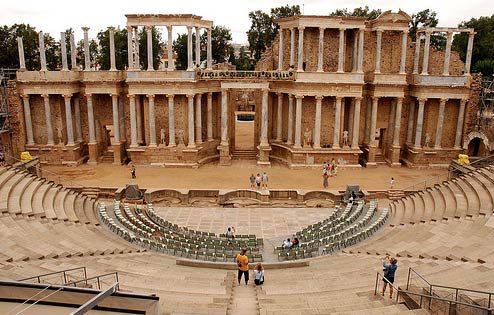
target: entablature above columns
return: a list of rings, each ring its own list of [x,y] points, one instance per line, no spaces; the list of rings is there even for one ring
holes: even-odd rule
[[[349,17],[327,16],[315,16],[305,15],[303,16],[294,16],[285,18],[275,19],[275,21],[280,27],[280,29],[305,28],[312,27],[317,28],[340,29],[365,29],[366,18],[356,17]]]
[[[30,84],[18,84],[17,88],[20,94],[62,94],[60,95],[67,94],[72,94],[79,93],[81,89],[78,82],[71,84],[55,84],[51,83],[49,84],[38,84],[34,85]]]
[[[214,22],[207,20],[203,20],[201,16],[190,14],[126,14],[127,22],[127,26],[187,26],[192,27],[211,28]]]
[[[368,85],[366,88],[366,93],[368,96],[375,97],[404,97],[406,93],[407,89],[406,87],[397,85],[395,86],[388,86],[372,85]]]
[[[80,91],[86,94],[118,94],[123,92],[124,91],[123,87],[119,84],[87,84],[86,82],[86,85]]]
[[[269,89],[269,82],[221,82],[221,89]]]
[[[429,88],[415,87],[411,87],[409,91],[410,96],[417,98],[421,98],[452,99],[468,99],[470,96],[470,90],[466,88],[438,88],[433,87]]]

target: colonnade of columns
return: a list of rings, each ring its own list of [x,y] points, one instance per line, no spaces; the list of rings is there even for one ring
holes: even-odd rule
[[[429,63],[430,47],[431,37],[433,33],[433,30],[429,30],[425,29],[427,30],[418,31],[416,37],[416,42],[413,73],[415,74],[419,74],[419,68],[422,34],[424,34],[424,43],[422,65],[421,75],[429,75]],[[450,64],[451,50],[453,38],[453,31],[447,31],[446,34],[447,42],[446,40],[445,56],[444,58],[442,75],[450,75]],[[469,74],[470,72],[473,46],[473,43],[475,32],[470,30],[469,34],[467,48],[464,71],[464,74]]]
[[[298,31],[298,42],[297,57],[298,61],[297,68],[297,72],[304,72],[304,33],[305,27],[296,27],[298,28],[280,29],[278,60],[278,70],[283,70],[283,57],[284,35],[284,31],[287,30],[290,32],[290,66],[295,66],[294,62],[295,58],[295,32]],[[354,52],[353,54],[355,67],[353,67],[352,71],[363,72],[363,62],[364,40],[364,29],[354,29],[356,33],[355,39]],[[345,48],[345,32],[350,29],[341,28],[339,29],[338,64],[337,72],[344,72]],[[317,72],[324,72],[324,31],[329,28],[319,27],[318,58]]]
[[[66,145],[69,146],[75,146],[75,141],[79,142],[82,141],[82,134],[79,97],[75,97],[71,94],[63,94],[65,113]],[[34,135],[31,111],[30,96],[29,94],[25,94],[20,96],[22,97],[25,122],[27,145],[36,145]],[[50,100],[50,94],[40,94],[43,99],[45,116],[47,145],[51,146],[56,144],[54,138],[52,116]],[[57,144],[63,145],[65,143],[63,139],[62,132],[64,128],[58,127],[57,138]],[[72,113],[72,106],[74,107],[75,123],[75,135],[74,132],[74,127]],[[93,125],[92,135],[94,136],[94,127]],[[90,130],[90,137],[91,135],[91,128]]]
[[[406,56],[408,37],[408,30],[401,31],[402,35],[401,42],[401,48],[400,67],[399,74],[406,74]],[[381,73],[381,65],[382,35],[385,30],[377,29],[376,32],[376,50],[375,57],[376,55],[375,62],[375,73]]]

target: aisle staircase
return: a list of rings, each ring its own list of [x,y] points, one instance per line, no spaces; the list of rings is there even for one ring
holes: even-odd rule
[[[232,153],[232,159],[237,160],[257,160],[257,150],[253,149],[234,149]]]

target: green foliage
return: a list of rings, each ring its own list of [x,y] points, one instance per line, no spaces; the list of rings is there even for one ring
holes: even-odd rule
[[[115,65],[118,70],[122,70],[126,67],[128,62],[127,41],[127,31],[124,27],[124,29],[116,29],[114,32],[115,58]],[[97,36],[99,43],[100,49],[99,58],[100,70],[110,70],[110,48],[109,31],[107,30],[105,31],[100,31]]]
[[[239,55],[237,59],[235,61],[236,69],[239,70],[254,70],[255,68],[254,64],[252,63],[251,62],[250,57],[245,52],[245,51],[244,47],[241,47],[239,51]]]
[[[278,33],[279,26],[274,22],[274,19],[283,18],[298,15],[300,15],[300,5],[289,6],[287,5],[283,7],[272,8],[270,15],[260,10],[249,12],[249,18],[251,21],[251,26],[247,34],[250,50],[254,52],[254,57],[257,62],[261,58],[262,54],[273,41]]]
[[[436,27],[438,23],[437,14],[436,12],[429,9],[425,9],[417,13],[413,13],[411,16],[412,20],[410,23],[409,33],[413,41],[417,40],[416,39],[416,32],[418,28],[425,27]],[[431,43],[435,43],[434,42],[431,37]]]
[[[10,27],[6,25],[0,28],[0,68],[12,68],[16,69],[19,68],[19,58],[17,42],[17,37],[22,37],[23,41],[25,56],[25,61],[27,70],[40,70],[39,51],[39,45],[38,32],[28,24],[15,24]]]
[[[174,51],[176,52],[177,56],[176,55],[175,68],[178,70],[186,70],[188,65],[187,64],[188,60],[187,59],[187,34],[179,34],[178,38],[174,41],[172,46]]]
[[[368,21],[369,20],[372,20],[377,18],[382,12],[380,9],[375,9],[369,10],[371,9],[367,6],[363,7],[361,7],[355,8],[351,13],[347,8],[341,9],[337,9],[333,12],[328,15],[333,16],[347,16],[362,17],[366,17]]]
[[[152,37],[153,69],[159,69],[160,61],[160,57],[162,53],[163,42],[160,34],[154,26],[152,28]],[[147,60],[147,32],[143,27],[138,35],[139,41],[139,60],[141,69],[148,69]]]
[[[55,39],[48,34],[44,34],[43,36],[44,40],[45,52],[47,67],[47,69],[52,71],[55,70],[60,70],[61,68],[61,50],[60,43],[59,41],[55,41]]]
[[[232,37],[231,30],[224,26],[213,26],[211,32],[211,37],[212,55],[213,63],[221,63],[227,61],[227,59],[233,55]],[[201,42],[201,47],[207,47],[207,34],[205,31],[201,36],[200,40]],[[205,60],[207,57],[207,53],[204,48],[202,52],[202,60]]]
[[[473,18],[468,21],[461,22],[459,27],[474,28],[476,33],[474,40],[472,54],[472,72],[480,72],[484,75],[490,76],[494,74],[494,15],[490,16],[484,16],[477,18]],[[468,42],[468,33],[460,33],[455,36],[453,42],[453,49],[459,52],[461,58],[465,61]]]

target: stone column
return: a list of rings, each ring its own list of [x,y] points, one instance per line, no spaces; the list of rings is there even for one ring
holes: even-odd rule
[[[142,119],[143,115],[142,106],[143,102],[140,96],[141,95],[136,95],[136,117],[137,123],[136,121],[137,131],[137,141],[139,145],[143,144],[144,142],[143,129]]]
[[[360,126],[360,118],[361,102],[362,98],[361,97],[357,97],[355,98],[354,109],[353,127],[352,134],[352,143],[351,148],[353,149],[357,149],[359,148],[359,144],[358,142],[359,138]]]
[[[363,61],[364,43],[364,35],[365,30],[363,29],[359,29],[359,40],[358,53],[358,57],[357,72],[362,73],[363,71]]]
[[[41,71],[47,71],[46,60],[45,48],[44,43],[44,36],[42,31],[40,31],[39,34],[39,43],[40,59]]]
[[[86,71],[90,70],[90,55],[89,44],[88,33],[89,27],[82,27],[82,29],[84,33],[84,59],[85,63],[84,70]]]
[[[284,70],[283,69],[283,38],[284,33],[282,28],[280,28],[279,33],[279,40],[278,59],[278,71]]]
[[[465,74],[469,74],[470,72],[471,63],[473,44],[475,32],[470,32],[468,41],[466,58],[465,63],[465,68],[464,72]]]
[[[70,35],[70,44],[71,62],[71,71],[78,70],[77,61],[77,54],[74,36],[73,31]]]
[[[283,93],[276,93],[277,97],[277,123],[276,127],[277,127],[276,137],[276,141],[281,141],[282,137],[282,109]]]
[[[137,134],[136,113],[136,95],[132,94],[128,94],[129,100],[130,123],[131,133],[131,142],[130,147],[134,147],[134,148],[138,146],[137,141]]]
[[[339,30],[339,40],[338,59],[338,68],[337,72],[341,73],[344,72],[344,55],[345,33],[345,29],[341,28]]]
[[[134,31],[134,42],[135,46],[134,53],[134,69],[137,70],[141,70],[140,62],[140,58],[139,39],[139,31],[138,26],[135,26]]]
[[[451,53],[451,49],[453,37],[453,33],[451,32],[447,32],[447,40],[445,54],[444,62],[443,67],[443,75],[445,76],[449,75],[450,57]]]
[[[413,102],[410,102],[409,113],[407,127],[407,135],[406,142],[407,144],[411,144],[412,143],[413,129],[414,116],[415,108],[415,102],[411,101]]]
[[[213,136],[212,119],[213,118],[212,111],[212,92],[209,92],[207,95],[207,137],[208,141],[212,141],[213,140]]]
[[[304,30],[303,26],[298,28],[299,32],[298,52],[298,63],[297,72],[302,72],[304,71],[303,67],[304,55],[304,50],[303,52],[304,46]]]
[[[423,59],[422,70],[421,75],[428,75],[428,61],[429,57],[430,39],[431,33],[430,31],[426,31],[425,33],[426,35],[424,47],[424,55]]]
[[[394,125],[393,138],[393,146],[400,146],[400,138],[401,120],[402,106],[403,102],[403,98],[399,96],[396,100],[395,121]]]
[[[196,26],[195,28],[196,34],[195,53],[196,51],[195,60],[196,58],[195,64],[196,62],[196,67],[199,67],[201,62],[200,57],[201,57],[200,54],[200,28]]]
[[[34,140],[32,124],[31,112],[30,107],[29,96],[28,94],[24,94],[23,96],[22,94],[23,102],[24,116],[26,129],[27,145],[34,145]]]
[[[168,94],[167,96],[168,100],[169,118],[169,142],[168,147],[172,147],[176,146],[175,137],[175,126],[174,119],[175,121],[174,114],[174,95],[172,94]]]
[[[67,52],[66,47],[65,32],[61,32],[61,39],[60,44],[61,48],[62,66],[61,72],[62,71],[68,71]]]
[[[379,97],[373,97],[372,100],[371,120],[370,129],[370,143],[371,147],[376,145],[375,140],[375,134],[377,126],[377,119],[378,105]]]
[[[302,108],[302,101],[304,96],[302,95],[295,95],[296,101],[296,111],[295,116],[296,114],[295,133],[295,139],[294,148],[301,148],[301,136]]]
[[[366,106],[365,125],[365,133],[364,142],[370,145],[370,140],[371,140],[370,136],[370,132],[371,114],[371,109],[372,107],[368,97],[366,99]]]
[[[358,35],[358,31],[355,31],[354,34],[354,44],[353,48],[352,65],[352,72],[353,72],[357,71],[358,61],[358,40],[359,36]]]
[[[66,125],[67,131],[67,144],[68,146],[72,146],[75,144],[74,141],[73,125],[72,120],[71,99],[72,95],[70,94],[66,94],[68,95],[63,95],[65,102]]]
[[[173,38],[172,31],[173,27],[174,26],[171,25],[167,26],[168,36],[167,52],[168,64],[167,70],[169,71],[173,71],[174,70],[173,53]]]
[[[200,93],[196,94],[195,123],[195,134],[196,144],[202,144],[202,95],[203,94]]]
[[[82,142],[80,141],[84,140],[82,138],[82,130],[80,112],[80,102],[79,97],[74,97],[74,111],[75,115],[76,135],[76,141]]]
[[[207,70],[211,70],[212,68],[212,30],[213,29],[209,28],[207,30]]]
[[[88,119],[89,139],[89,143],[91,144],[95,144],[96,142],[95,124],[94,119],[94,112],[92,98],[92,94],[86,94],[87,106]]]
[[[194,148],[196,147],[194,141],[195,137],[194,120],[194,99],[195,95],[193,94],[189,94],[188,96],[187,94],[188,104],[188,113],[187,111],[188,117],[188,143],[187,148]]]
[[[425,103],[427,99],[423,98],[422,98],[418,100],[419,106],[417,114],[417,120],[415,137],[415,141],[414,146],[417,148],[421,148],[422,135],[423,121],[424,109]]]
[[[408,30],[402,32],[402,42],[401,51],[400,70],[400,74],[405,74],[406,72],[406,61],[408,36]]]
[[[188,62],[187,71],[193,71],[193,67],[192,48],[192,26],[187,26],[187,32],[188,30],[187,39],[187,60]]]
[[[381,50],[382,36],[383,30],[377,30],[376,32],[377,36],[376,45],[376,52],[375,69],[375,73],[380,73],[381,55]]]
[[[417,32],[416,35],[415,49],[414,58],[414,63],[413,74],[418,74],[419,66],[420,53],[421,37],[420,39],[421,33]]]
[[[294,62],[295,44],[295,30],[296,29],[292,28],[290,30],[291,41],[290,42],[290,67],[295,67]]]
[[[318,55],[318,67],[317,71],[319,72],[323,72],[323,63],[324,45],[324,34],[325,28],[321,27],[319,29],[319,36]]]
[[[51,108],[48,94],[43,94],[41,95],[44,101],[45,119],[46,123],[47,137],[47,145],[54,145],[54,139],[52,121],[51,112]]]
[[[23,45],[22,37],[17,37],[18,48],[19,60],[19,70],[24,71],[22,70],[26,70],[25,61],[25,57]]]
[[[109,33],[109,37],[110,53],[110,71],[116,71],[115,55],[115,51],[114,34],[115,28],[111,26],[108,29]]]
[[[466,102],[469,100],[463,99],[460,100],[460,105],[457,123],[454,148],[456,149],[460,149],[461,147],[461,139],[463,130],[464,116]]]
[[[149,146],[151,147],[155,147],[157,146],[156,135],[156,130],[155,109],[155,95],[153,94],[148,94],[147,97],[148,97],[149,127]]]
[[[437,149],[441,149],[442,133],[444,116],[446,101],[447,103],[447,99],[440,99],[440,104],[439,108],[438,119],[436,129],[436,136],[434,148]]]
[[[288,145],[292,145],[293,143],[293,112],[294,106],[293,101],[294,97],[291,93],[287,96],[289,97],[288,100],[288,123],[287,134],[288,132],[287,139],[287,143]]]
[[[128,70],[132,70],[134,67],[133,54],[134,56],[133,47],[133,30],[131,26],[127,26],[127,41],[128,57]]]
[[[351,143],[353,132],[354,115],[355,107],[355,98],[352,98],[349,105],[348,118],[348,130],[347,128],[348,134],[348,143]]]
[[[228,135],[228,90],[226,89],[222,89],[221,94],[221,144],[219,145],[226,146],[227,146],[229,142]]]
[[[112,99],[112,109],[113,125],[114,143],[111,144],[119,144],[120,142],[119,113],[118,98],[118,94],[110,94],[110,95]]]
[[[318,149],[321,148],[320,144],[321,124],[321,112],[323,95],[318,95],[315,97],[316,103],[315,123],[314,132],[314,146],[313,144],[314,149]]]
[[[145,29],[146,29],[147,37],[147,71],[152,71],[154,70],[153,57],[153,52],[152,33],[152,27],[150,26],[146,26]]]
[[[340,147],[340,139],[341,111],[342,97],[336,96],[335,107],[334,127],[333,144],[333,148],[335,149],[339,149]],[[340,34],[341,36],[341,31]]]
[[[267,146],[269,145],[268,140],[268,96],[269,90],[267,89],[263,89],[262,92],[262,98],[261,119],[261,131],[260,146]]]

